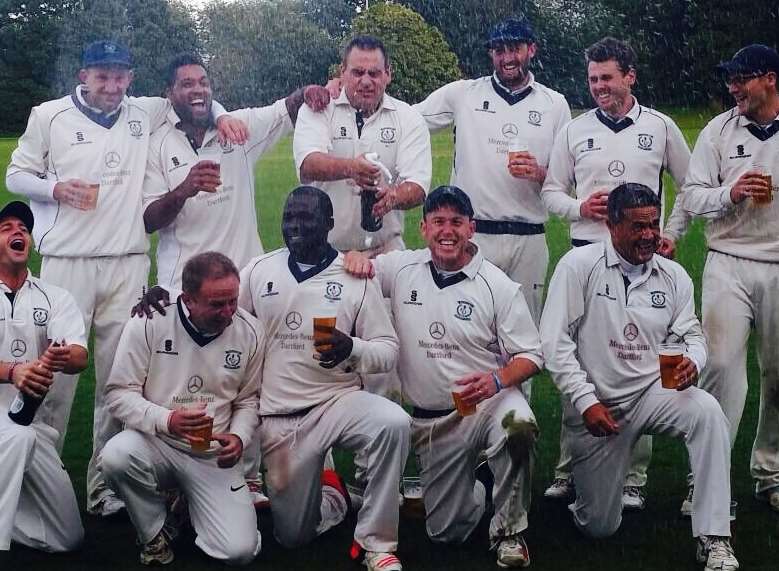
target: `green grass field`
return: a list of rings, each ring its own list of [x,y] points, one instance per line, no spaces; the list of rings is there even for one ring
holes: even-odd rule
[[[668,571],[702,569],[695,561],[689,522],[678,517],[679,505],[686,491],[686,455],[682,443],[664,438],[655,438],[655,451],[649,474],[648,505],[644,512],[626,515],[621,530],[611,539],[598,541],[585,539],[575,530],[565,506],[543,500],[542,492],[551,479],[557,455],[560,416],[558,395],[547,375],[541,375],[535,382],[532,405],[541,428],[538,460],[534,483],[534,499],[526,538],[531,552],[532,568],[538,571],[592,569],[607,571],[620,569]],[[777,570],[777,547],[779,543],[779,517],[752,498],[752,483],[748,472],[750,451],[756,423],[757,383],[759,377],[753,350],[749,362],[750,391],[739,437],[733,456],[733,494],[739,505],[734,544],[743,570]],[[49,556],[15,546],[6,560],[0,558],[0,571],[138,569],[134,532],[127,518],[105,521],[84,514],[86,541],[81,552],[59,556]],[[488,553],[487,518],[466,545],[458,546],[436,546],[426,538],[423,521],[403,518],[401,522],[399,555],[408,571],[496,569],[493,553]],[[272,539],[270,514],[260,513],[260,526],[263,533],[263,552],[251,566],[266,570],[357,569],[346,557],[354,524],[354,517],[308,546],[291,552],[283,549]],[[258,165],[258,206],[261,235],[267,251],[281,246],[280,217],[284,197],[296,182],[291,155],[291,140],[285,139]],[[94,374],[91,366],[81,377],[64,453],[64,459],[83,507],[86,465],[91,452],[91,427]],[[700,282],[706,248],[701,223],[697,221],[678,246],[678,260],[688,269],[696,285],[696,300],[700,301]],[[204,570],[223,567],[202,555],[193,545],[190,536],[176,544],[176,559],[170,569]],[[445,183],[449,176],[452,148],[449,132],[433,136],[434,186]],[[553,219],[548,225],[547,238],[550,250],[550,275],[558,258],[570,247],[566,223]],[[671,110],[691,145],[710,114]],[[420,247],[422,243],[417,231],[419,216],[418,209],[407,216],[406,242],[411,247]],[[6,164],[16,140],[0,140],[0,164]],[[348,461],[339,456],[339,461],[348,471]],[[39,260],[33,260],[33,269],[37,273]],[[3,203],[9,197],[3,188]]]

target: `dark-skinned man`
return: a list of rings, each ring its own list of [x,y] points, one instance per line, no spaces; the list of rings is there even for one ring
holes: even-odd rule
[[[531,560],[522,533],[526,529],[531,489],[531,476],[538,430],[532,411],[519,386],[543,367],[538,333],[520,286],[482,256],[480,248],[471,241],[475,232],[474,212],[467,194],[455,186],[441,186],[427,195],[420,229],[428,248],[381,254],[372,261],[358,252],[350,252],[346,259],[347,270],[359,276],[375,275],[385,297],[389,296],[400,342],[399,372],[405,402],[412,406],[412,440],[420,471],[428,535],[435,542],[463,542],[471,535],[486,510],[486,489],[475,477],[476,467],[483,454],[494,477],[492,493],[494,511],[488,532],[500,567],[527,567]],[[453,391],[472,412],[465,417],[453,402]]]
[[[101,455],[101,465],[107,481],[124,502],[141,544],[140,562],[145,565],[168,564],[175,558],[170,543],[177,531],[169,517],[166,491],[177,488],[186,500],[196,537],[195,544],[210,557],[231,564],[246,564],[258,554],[261,546],[256,517],[244,479],[240,461],[244,446],[249,443],[257,425],[258,384],[265,350],[265,334],[250,314],[238,307],[239,273],[230,260],[218,252],[203,252],[187,261],[182,274],[182,292],[168,312],[153,319],[131,319],[124,329],[106,390],[106,399],[111,412],[126,428],[107,443]]]
[[[694,310],[693,283],[681,265],[655,254],[660,242],[660,200],[655,191],[645,185],[628,183],[611,190],[608,200],[608,225],[610,240],[572,249],[560,260],[552,277],[541,323],[541,339],[547,367],[564,401],[565,424],[569,433],[576,498],[571,508],[575,525],[586,535],[598,538],[615,534],[622,521],[622,484],[630,464],[631,450],[642,434],[663,434],[683,439],[689,454],[696,485],[693,494],[692,532],[697,541],[696,557],[710,571],[733,571],[739,567],[730,544],[730,451],[727,420],[714,397],[694,385],[707,359],[706,342]],[[679,343],[682,359],[673,370],[673,389],[661,385],[658,352],[660,343]]]
[[[79,546],[84,533],[73,487],[56,447],[60,434],[52,420],[58,412],[45,398],[61,378],[58,373],[78,373],[86,367],[88,358],[83,319],[74,299],[68,292],[32,276],[27,266],[32,245],[33,214],[26,204],[14,200],[0,209],[0,278],[2,325],[0,345],[0,479],[3,483],[0,493],[0,562],[4,551],[8,551],[12,542],[47,552],[71,551]],[[44,398],[29,425],[16,424],[6,411],[27,417],[20,404]]]

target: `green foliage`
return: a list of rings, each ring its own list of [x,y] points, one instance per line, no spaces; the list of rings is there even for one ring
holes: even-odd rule
[[[353,34],[369,34],[380,38],[387,48],[393,72],[393,78],[388,90],[391,95],[410,103],[420,101],[435,89],[460,77],[457,59],[439,30],[425,22],[423,18],[411,9],[399,5],[376,3],[353,20]]]
[[[267,2],[244,0],[230,3],[216,0],[204,8],[201,19],[205,49],[209,56],[208,67],[217,98],[230,109],[271,103],[303,85],[326,82],[328,65],[338,60],[337,42],[303,15],[299,3],[287,1]]]

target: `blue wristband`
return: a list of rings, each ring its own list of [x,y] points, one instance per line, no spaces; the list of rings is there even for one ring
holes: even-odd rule
[[[497,373],[498,372],[493,370],[491,374],[496,386],[497,392],[499,392],[504,388]]]

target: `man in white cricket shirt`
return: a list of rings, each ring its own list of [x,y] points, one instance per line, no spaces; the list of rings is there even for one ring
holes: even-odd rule
[[[730,544],[730,451],[727,420],[714,397],[694,385],[707,357],[705,339],[694,311],[693,282],[679,264],[655,254],[660,241],[660,200],[653,188],[629,182],[614,189],[608,197],[608,227],[612,239],[573,249],[560,260],[550,283],[549,296],[541,322],[541,339],[547,367],[565,403],[565,422],[569,433],[576,498],[571,508],[575,525],[590,537],[609,537],[619,528],[622,518],[622,484],[630,464],[631,450],[641,434],[664,434],[683,439],[690,458],[695,481],[691,530],[697,541],[696,557],[710,571],[733,571],[739,567]],[[661,386],[657,345],[668,342],[682,342],[686,348],[682,361],[674,369],[675,390]]]
[[[123,507],[106,486],[96,464],[99,452],[107,440],[122,428],[105,408],[104,389],[128,310],[146,284],[149,265],[147,254],[148,241],[143,229],[142,188],[148,153],[150,132],[163,123],[169,106],[166,99],[125,97],[133,77],[130,54],[124,46],[103,39],[89,45],[84,49],[79,77],[81,82],[70,95],[44,103],[32,109],[26,130],[12,155],[5,180],[9,191],[27,196],[37,220],[34,236],[37,248],[42,257],[41,275],[44,280],[62,287],[73,294],[81,310],[87,332],[94,324],[95,338],[95,375],[96,379],[92,457],[88,467],[87,485],[88,489],[87,508],[92,513],[110,515]],[[57,384],[49,398],[60,411],[54,418],[55,426],[64,439],[77,380],[74,376]],[[233,119],[220,116],[220,126],[230,133]],[[244,133],[236,133],[236,140],[240,140]]]
[[[371,36],[357,36],[346,45],[341,66],[341,92],[322,113],[317,113],[305,106],[301,108],[295,130],[293,146],[295,162],[300,181],[322,189],[327,193],[333,204],[335,224],[328,241],[339,251],[359,250],[375,254],[396,249],[403,249],[403,211],[422,204],[433,174],[429,132],[421,116],[407,104],[386,94],[385,90],[392,78],[389,55],[381,41]],[[374,233],[361,228],[361,193],[375,193],[378,200],[372,210],[373,216],[383,219],[382,227]],[[379,162],[388,170],[392,180],[388,180],[381,168],[365,157],[374,152]]]
[[[526,529],[531,489],[531,477],[538,428],[529,404],[518,387],[543,367],[538,333],[520,287],[486,259],[471,240],[475,231],[474,212],[467,194],[455,186],[441,186],[426,197],[421,231],[428,246],[425,250],[393,252],[377,256],[372,262],[356,251],[347,255],[347,269],[359,275],[375,275],[384,295],[390,299],[400,342],[400,372],[404,401],[412,406],[412,440],[420,471],[428,534],[435,542],[464,542],[477,526],[485,510],[485,486],[474,477],[477,464],[484,455],[494,476],[493,505],[489,534],[500,567],[527,567],[531,561],[522,533]],[[475,406],[475,414],[462,417],[454,408],[452,391],[459,392],[465,406]]]
[[[571,118],[569,106],[561,94],[537,82],[529,67],[537,52],[534,31],[529,21],[510,18],[497,24],[491,31],[486,44],[494,71],[493,75],[471,80],[455,81],[436,90],[414,108],[420,112],[432,131],[454,125],[457,134],[450,183],[464,190],[474,203],[476,232],[474,238],[482,255],[500,268],[512,279],[520,284],[536,324],[540,319],[548,260],[548,252],[544,232],[547,211],[541,201],[540,193],[555,136]],[[509,148],[513,142],[521,142],[526,148],[509,161]]]
[[[285,205],[281,229],[287,247],[251,261],[242,272],[241,305],[254,313],[268,337],[260,402],[261,427],[259,431],[276,538],[287,547],[302,545],[344,519],[349,503],[347,490],[334,470],[323,470],[326,453],[333,445],[365,454],[366,484],[363,503],[358,515],[351,555],[354,559],[362,558],[369,571],[400,571],[402,565],[396,556],[399,512],[398,485],[409,450],[409,417],[397,403],[361,389],[363,374],[385,372],[396,365],[398,342],[378,286],[373,281],[350,276],[343,268],[343,257],[326,240],[333,227],[333,210],[329,196],[315,187],[301,186],[291,192]],[[335,326],[330,334],[314,342],[314,319],[335,317]]]
[[[169,564],[174,557],[170,542],[176,532],[167,525],[166,490],[177,488],[185,497],[196,536],[195,544],[211,557],[232,564],[248,564],[261,550],[256,517],[242,473],[240,458],[257,425],[257,398],[265,348],[265,335],[252,316],[238,307],[239,273],[230,260],[218,252],[205,252],[190,259],[184,267],[182,279],[183,292],[169,312],[151,319],[131,319],[124,329],[106,390],[106,399],[111,412],[126,428],[107,443],[101,454],[101,467],[108,482],[124,502],[141,544],[141,564]]]
[[[663,173],[668,170],[680,190],[689,164],[690,151],[679,128],[671,118],[653,109],[640,105],[631,93],[637,77],[635,52],[627,43],[607,36],[594,44],[585,51],[589,89],[596,107],[568,123],[557,138],[541,196],[549,211],[571,221],[570,231],[573,246],[579,246],[610,239],[606,223],[606,206],[609,192],[618,185],[627,182],[641,183],[653,189],[664,204],[662,188]],[[645,436],[638,441],[623,492],[624,509],[641,510],[645,505],[644,491],[651,454],[651,437]],[[566,431],[563,423],[560,438],[560,457],[555,472],[555,480],[545,493],[546,497],[569,500],[573,495],[575,482],[571,481],[570,454]],[[658,253],[672,258],[676,241],[685,233],[689,219],[679,198],[666,224]]]
[[[730,422],[731,445],[735,440],[747,394],[746,358],[750,331],[755,329],[761,388],[757,432],[752,450],[750,470],[755,482],[755,496],[779,512],[779,402],[775,397],[779,388],[779,358],[776,347],[777,324],[779,320],[779,241],[776,230],[779,219],[779,206],[775,199],[779,177],[779,55],[771,47],[755,44],[744,48],[718,67],[737,106],[716,117],[702,130],[696,143],[685,185],[686,207],[692,215],[708,218],[706,233],[709,250],[703,274],[702,299],[703,326],[709,345],[711,356],[700,385],[717,398]]]
[[[4,294],[0,303],[2,326],[0,334],[0,461],[3,483],[0,492],[0,558],[13,542],[35,549],[51,552],[71,551],[79,546],[84,534],[73,487],[56,448],[59,432],[51,421],[54,412],[45,399],[39,407],[31,425],[23,426],[12,421],[7,413],[17,397],[42,399],[62,376],[56,372],[77,373],[86,367],[88,358],[82,318],[74,299],[64,290],[33,277],[27,267],[32,242],[33,214],[26,204],[14,200],[0,209],[0,289]],[[51,344],[62,340],[67,344],[58,347]]]

